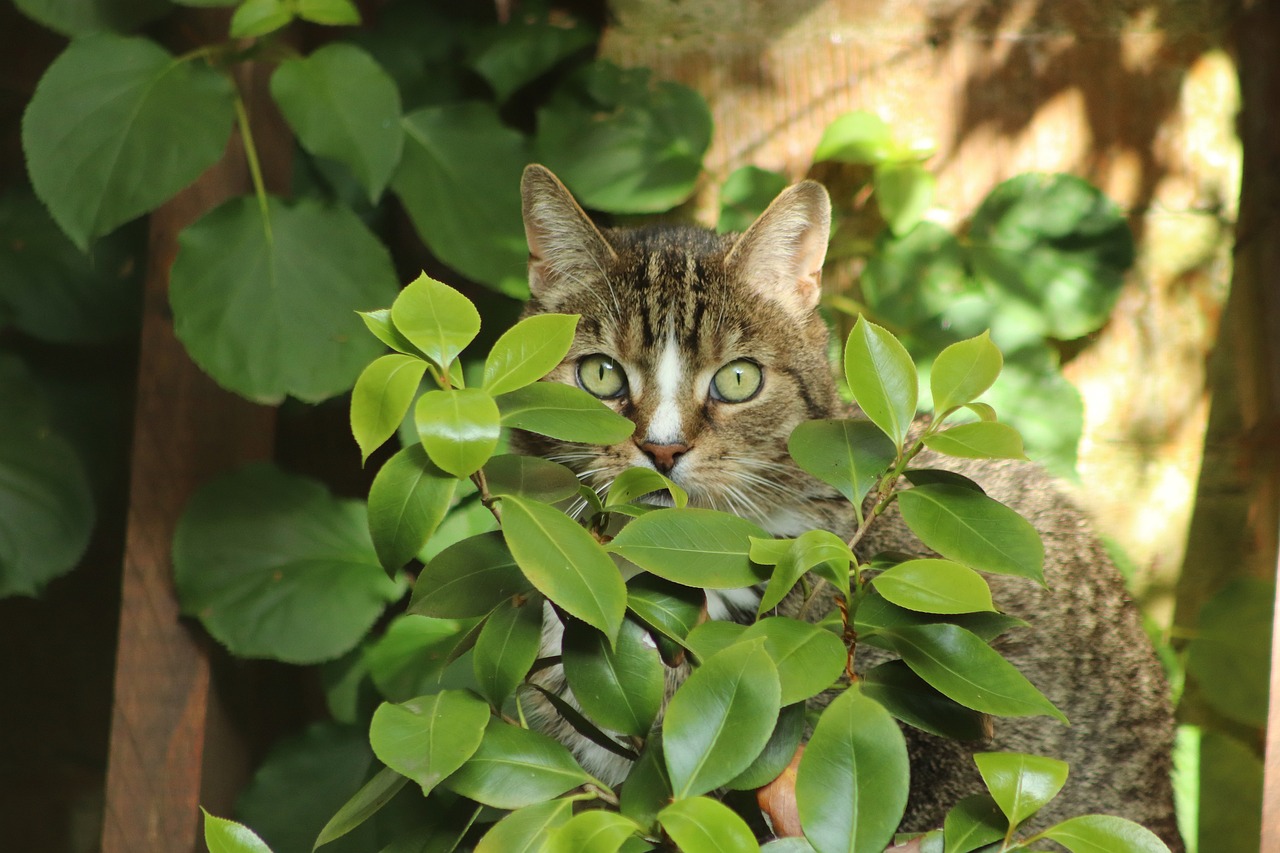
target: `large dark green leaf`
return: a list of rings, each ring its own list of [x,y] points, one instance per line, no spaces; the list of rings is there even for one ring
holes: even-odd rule
[[[749,559],[750,537],[767,538],[768,534],[749,521],[719,511],[691,508],[672,508],[649,513],[630,522],[610,543],[608,549],[655,575],[690,586],[712,589],[726,589],[750,586],[764,579],[764,570]]]
[[[392,621],[383,634],[365,648],[363,658],[368,674],[382,697],[391,702],[402,702],[440,689],[442,674],[454,648],[472,627],[471,621],[441,619],[413,614],[403,614]]]
[[[467,762],[444,783],[447,788],[476,801],[496,808],[516,809],[554,797],[592,780],[578,765],[565,747],[548,736],[505,723],[495,718],[490,722],[479,748]]]
[[[444,549],[425,566],[416,583],[409,608],[409,612],[438,617],[459,618],[482,616],[503,600],[531,589],[532,584],[520,570],[507,547],[501,533],[494,531],[464,539]]]
[[[180,61],[148,39],[101,34],[75,40],[47,69],[27,107],[23,121],[23,146],[33,187],[61,227],[82,250],[94,239],[161,204],[191,182],[222,156],[233,122],[233,88],[229,78],[198,61]]]
[[[319,401],[349,389],[367,363],[380,353],[380,345],[369,337],[355,311],[390,303],[397,292],[396,276],[386,249],[348,208],[323,205],[307,198],[290,204],[272,196],[262,209],[253,197],[239,197],[222,205],[182,232],[171,276],[170,298],[176,333],[195,362],[223,386],[258,402],[279,402],[287,394],[309,402]]]
[[[895,721],[879,704],[863,695],[855,685],[836,698],[822,714],[798,766],[795,791],[799,815],[806,837],[819,853],[881,853],[892,838],[906,805],[908,789],[908,761],[904,739]]]
[[[595,43],[598,35],[586,25],[567,26],[540,20],[529,20],[517,16],[500,27],[488,27],[483,30],[468,62],[491,86],[500,101],[506,101],[511,95],[569,57]]]
[[[477,753],[490,718],[488,706],[467,691],[447,690],[395,704],[382,703],[375,713],[369,729],[369,739],[377,758],[389,767],[415,781],[427,794]]]
[[[647,735],[664,699],[665,667],[644,630],[633,622],[625,620],[612,649],[604,635],[575,621],[566,626],[561,647],[562,660],[565,677],[583,711],[593,720],[606,728],[638,737]]]
[[[1188,646],[1187,671],[1199,682],[1204,700],[1216,710],[1232,719],[1256,726],[1265,726],[1267,718],[1272,616],[1275,593],[1274,584],[1252,579],[1239,579],[1226,586],[1203,606],[1198,617],[1197,631]]]
[[[518,297],[527,295],[526,265],[527,252],[520,212],[519,188],[522,170],[528,159],[524,136],[502,124],[494,107],[479,102],[419,109],[404,117],[405,143],[401,164],[392,179],[392,188],[405,206],[419,234],[441,260],[468,277]]]
[[[177,527],[173,548],[176,587],[183,612],[197,617],[209,632],[237,656],[273,658],[292,663],[313,663],[332,659],[353,648],[389,602],[401,596],[403,586],[388,578],[378,561],[368,531],[365,508],[357,502],[334,499],[320,483],[263,465],[252,465],[204,485],[189,502]]]
[[[735,790],[753,790],[776,780],[793,759],[805,733],[805,704],[784,705],[781,709],[773,731],[763,750],[746,770],[727,783],[726,787]]]
[[[720,210],[716,228],[719,233],[746,231],[775,198],[787,187],[789,181],[786,175],[748,165],[739,168],[729,175],[720,189]]]
[[[501,708],[527,674],[537,656],[542,630],[543,610],[541,597],[535,596],[527,600],[502,605],[486,620],[477,640],[472,658],[476,681],[482,695],[496,708]]]
[[[1043,583],[1044,545],[1034,527],[1015,511],[986,496],[963,487],[945,484],[931,484],[913,488],[899,493],[898,500],[904,521],[925,545],[947,558],[980,570],[1029,578]]]
[[[344,836],[367,821],[401,791],[409,780],[392,769],[385,767],[376,774],[340,808],[325,825],[315,840],[315,847],[319,847]]]
[[[855,399],[867,417],[887,435],[898,448],[902,446],[916,411],[918,392],[916,368],[908,352],[891,333],[860,316],[847,341],[844,354],[844,372]]]
[[[780,706],[780,688],[776,669],[761,640],[733,646],[712,657],[695,670],[671,698],[664,719],[664,757],[676,798],[680,799],[706,793],[728,782],[744,771],[760,753],[772,734]]]
[[[881,704],[896,718],[926,732],[958,740],[975,741],[990,737],[990,729],[987,717],[948,698],[917,675],[901,660],[893,660],[877,666],[865,673],[861,683],[864,694]]]
[[[658,821],[683,853],[756,853],[759,849],[753,833],[743,819],[731,809],[719,801],[708,797],[695,797],[677,800],[658,813]]]
[[[788,440],[788,451],[799,466],[833,487],[857,506],[895,460],[897,450],[891,439],[876,425],[867,420],[828,419],[805,421],[798,425]]]
[[[992,752],[975,754],[974,760],[988,790],[1012,826],[1019,825],[1056,797],[1067,779],[1069,768],[1066,762],[1052,758],[1021,753]]]
[[[655,830],[657,815],[672,799],[671,785],[666,771],[662,748],[661,732],[656,732],[646,740],[645,749],[633,766],[622,786],[619,809],[621,813],[646,829]]]
[[[635,425],[583,390],[560,382],[536,382],[497,397],[504,426],[521,429],[567,441],[604,445],[610,445],[624,440],[633,434]]]
[[[887,231],[878,239],[859,281],[864,299],[877,317],[902,329],[913,329],[935,318],[969,286],[964,264],[963,251],[954,236],[941,226],[928,221],[920,223],[907,234],[896,239]]]
[[[421,445],[410,445],[400,451],[382,466],[370,487],[368,502],[368,513],[370,533],[381,563],[391,573],[397,572],[418,553],[444,517],[459,481],[441,470],[432,462]]]
[[[15,6],[27,16],[58,33],[72,37],[101,32],[129,33],[135,30],[141,25],[169,12],[172,8],[168,0],[57,0],[15,0]]]
[[[366,189],[371,201],[377,200],[399,161],[403,144],[400,97],[394,82],[369,54],[354,45],[335,42],[320,48],[307,57],[286,59],[272,75],[270,86],[272,95],[304,147],[313,154],[338,160],[348,167]]]

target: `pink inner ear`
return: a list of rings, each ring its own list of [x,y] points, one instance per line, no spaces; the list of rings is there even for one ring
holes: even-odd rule
[[[792,312],[807,313],[817,306],[820,295],[821,273],[827,247],[830,219],[830,205],[825,190],[818,184],[806,182],[785,190],[756,221],[730,252],[730,258],[736,262],[750,285],[761,295],[783,305]]]

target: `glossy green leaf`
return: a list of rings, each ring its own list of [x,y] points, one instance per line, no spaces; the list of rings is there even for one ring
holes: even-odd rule
[[[438,691],[441,687],[442,675],[454,649],[474,625],[470,620],[441,619],[413,614],[402,614],[394,619],[381,636],[373,641],[364,649],[363,660],[369,677],[383,698],[391,702],[400,702]],[[460,685],[451,683],[445,686],[456,687]]]
[[[702,590],[675,583],[647,573],[641,573],[628,581],[628,608],[645,623],[667,637],[679,641],[684,639],[694,627],[706,619],[706,599]]]
[[[142,25],[171,11],[172,5],[166,0],[64,0],[55,4],[44,0],[15,0],[14,6],[29,18],[58,33],[72,37],[102,32],[131,33]]]
[[[552,833],[571,819],[573,808],[573,800],[556,800],[539,802],[520,808],[498,821],[475,846],[475,853],[542,853]]]
[[[396,293],[396,276],[386,249],[351,210],[306,199],[291,203],[270,196],[264,210],[255,198],[248,196],[230,200],[182,231],[171,275],[170,297],[176,333],[195,362],[223,386],[258,402],[279,402],[286,394],[314,403],[347,390],[382,348],[363,331],[356,310],[389,303]]]
[[[304,20],[323,25],[332,26],[351,26],[358,25],[362,20],[358,9],[352,0],[296,0],[298,15]]]
[[[911,669],[944,694],[963,705],[986,713],[1012,717],[1043,715],[1051,716],[1065,723],[1067,718],[1010,663],[972,632],[951,624],[934,624],[893,628],[885,633]]]
[[[873,176],[873,185],[877,204],[882,216],[894,234],[901,236],[911,231],[922,219],[932,205],[936,186],[936,179],[932,173],[916,163],[883,163],[876,166]]]
[[[560,511],[541,503],[514,497],[502,498],[503,532],[509,549],[527,578],[545,595],[565,611],[602,631],[612,643],[616,639],[626,607],[626,587],[617,568],[603,548],[586,530]]]
[[[271,33],[289,24],[295,16],[295,7],[284,0],[243,0],[236,9],[230,22],[229,35],[233,38],[258,38]]]
[[[780,706],[780,687],[776,668],[765,649],[763,640],[733,646],[710,658],[697,668],[672,696],[664,718],[664,756],[676,799],[683,799],[708,792],[728,782],[747,768],[761,752],[772,733]]]
[[[859,505],[894,461],[897,451],[892,441],[874,424],[863,420],[841,419],[803,421],[795,429],[788,440],[788,451],[800,467],[832,486],[853,503]]]
[[[855,617],[855,628],[862,639],[873,639],[883,631],[902,626],[943,623],[955,624],[973,633],[986,642],[990,642],[1012,628],[1026,627],[1028,623],[1010,615],[989,611],[950,615],[925,614],[909,610],[889,602],[873,589],[862,601]]]
[[[761,853],[815,853],[813,846],[804,837],[789,837],[774,840],[761,845],[760,849]]]
[[[379,563],[370,538],[364,505],[336,499],[318,482],[259,464],[227,474],[204,485],[189,502],[175,532],[173,554],[176,588],[183,612],[197,617],[208,631],[236,656],[272,658],[291,663],[315,663],[335,658],[355,647],[387,605],[402,594],[402,585],[389,579]]]
[[[675,506],[679,508],[686,506],[688,501],[687,492],[681,487],[653,469],[634,467],[625,470],[611,482],[605,502],[606,507],[629,503],[651,492],[664,491],[668,492]]]
[[[702,663],[738,642],[747,628],[745,624],[719,619],[711,619],[700,624],[686,637],[685,645]]]
[[[504,101],[570,56],[596,43],[597,34],[586,25],[565,26],[563,21],[530,20],[521,16],[515,16],[501,26],[484,28],[478,35],[477,44],[469,59],[469,65],[489,83],[500,101]]]
[[[485,362],[483,388],[495,396],[527,386],[542,378],[559,364],[572,344],[579,315],[541,314],[525,318],[503,334],[494,344]]]
[[[527,674],[537,656],[542,633],[543,611],[541,597],[534,597],[528,600],[499,606],[486,621],[474,648],[472,661],[477,684],[483,696],[496,708],[501,708]]]
[[[497,397],[504,426],[521,429],[567,441],[604,445],[614,444],[629,438],[636,428],[633,423],[615,412],[599,400],[579,388],[556,382],[537,382]]]
[[[791,762],[805,734],[805,707],[803,702],[791,705],[784,705],[781,709],[773,731],[763,750],[747,769],[726,784],[727,788],[734,790],[753,790],[774,781]]]
[[[204,816],[204,841],[210,853],[272,853],[271,849],[251,830],[241,824],[209,814],[202,808],[201,810]]]
[[[446,787],[464,796],[495,808],[516,809],[552,798],[591,780],[562,744],[545,735],[505,723],[495,718],[490,722],[479,748],[467,762],[447,780]]]
[[[895,157],[897,147],[890,128],[883,120],[871,112],[860,110],[842,115],[826,127],[813,156],[815,163],[831,160],[864,165],[876,165]]]
[[[743,819],[727,806],[717,800],[705,796],[677,800],[657,814],[659,823],[683,853],[757,853],[759,847],[752,832]]]
[[[538,111],[535,145],[538,160],[554,170],[586,208],[617,213],[652,213],[668,210],[686,199],[693,192],[712,133],[711,114],[702,96],[688,87],[668,81],[655,81],[648,68],[623,69],[602,60],[581,68],[563,84],[548,105]]]
[[[194,180],[222,156],[233,125],[233,87],[229,78],[200,61],[181,62],[149,39],[100,34],[74,40],[45,71],[24,113],[22,129],[23,148],[33,188],[61,227],[82,251],[97,237],[158,206]]]
[[[352,432],[361,451],[363,461],[367,461],[369,455],[394,434],[406,414],[426,370],[426,364],[418,358],[399,354],[393,354],[380,357],[368,365],[358,378],[352,392],[350,412]]]
[[[1205,701],[1216,710],[1231,719],[1255,726],[1265,726],[1267,718],[1272,616],[1275,597],[1273,584],[1255,579],[1239,579],[1230,583],[1203,605],[1197,620],[1197,630],[1187,648],[1187,670],[1199,683]]]
[[[821,853],[881,853],[892,838],[906,805],[908,789],[908,761],[904,739],[897,724],[887,712],[853,685],[834,700],[823,713],[807,745],[797,770],[795,793],[801,824],[810,843]]]
[[[630,621],[624,621],[612,649],[604,636],[589,627],[573,622],[566,626],[561,646],[562,663],[565,677],[583,711],[594,721],[611,730],[638,737],[646,736],[662,705],[665,685],[665,667],[643,628]]]
[[[1051,839],[1074,853],[1168,853],[1169,848],[1150,831],[1135,823],[1119,817],[1108,815],[1086,815],[1067,820],[1041,833],[1041,837]]]
[[[1026,577],[1043,584],[1044,545],[1034,527],[1015,511],[983,495],[962,487],[946,484],[933,484],[915,487],[898,494],[898,501],[904,521],[925,545],[947,558],[982,571]]]
[[[636,823],[625,816],[613,812],[596,809],[582,812],[551,833],[542,853],[617,853],[627,839],[635,835],[641,829]]]
[[[738,168],[730,174],[721,187],[719,195],[720,210],[716,228],[717,233],[745,232],[790,182],[786,175],[749,165]]]
[[[500,414],[492,397],[480,389],[430,390],[419,397],[415,407],[415,421],[422,444],[436,465],[458,478],[468,477],[483,466],[490,458],[497,446],[500,436]]]
[[[1005,838],[1009,823],[996,803],[989,795],[978,794],[965,797],[948,812],[944,822],[944,853],[969,853]]]
[[[490,719],[489,707],[467,691],[446,690],[397,704],[382,703],[375,712],[369,730],[369,738],[375,755],[387,766],[417,783],[427,794],[476,754],[480,746]]]
[[[901,660],[892,660],[877,666],[864,673],[861,683],[864,694],[881,704],[896,718],[923,731],[943,737],[965,741],[977,741],[990,738],[990,726],[988,718],[982,713],[966,707],[945,696],[917,675]]]
[[[916,611],[941,614],[952,614],[994,610],[990,589],[984,578],[973,570],[948,560],[932,559],[920,559],[902,563],[883,572],[874,578],[872,582],[883,597],[894,604]]]
[[[650,513],[629,523],[610,543],[609,549],[653,574],[682,584],[709,589],[726,589],[750,586],[763,580],[764,570],[749,560],[750,537],[767,538],[767,534],[752,523],[741,518],[713,510],[689,508],[677,509],[671,508]]]
[[[537,457],[529,457],[512,454],[504,454],[490,459],[483,468],[489,493],[496,496],[507,496],[512,495],[529,498],[547,503],[555,503],[577,495],[580,483],[573,472],[565,466]]]
[[[778,605],[805,573],[817,570],[847,599],[849,592],[848,572],[857,561],[847,543],[828,531],[820,530],[807,531],[795,540],[788,551],[777,563],[758,607],[758,613],[762,614]]]
[[[991,341],[989,331],[981,335],[949,345],[935,358],[930,373],[930,384],[934,410],[940,416],[955,407],[973,402],[993,384],[1003,367],[1003,357],[1000,351]]]
[[[891,333],[860,316],[846,343],[844,358],[845,375],[856,401],[868,418],[880,428],[898,447],[902,446],[915,414],[918,392],[916,368],[906,350]]]
[[[933,451],[960,458],[1026,460],[1026,456],[1021,436],[1015,428],[1003,423],[980,421],[951,427],[941,432],[924,438],[924,444]]]
[[[397,330],[431,360],[441,367],[451,364],[479,332],[481,322],[479,314],[471,301],[454,289],[422,273],[402,290],[392,305],[391,316]]]
[[[410,355],[425,359],[425,355],[406,338],[401,334],[392,321],[390,307],[366,312],[357,312],[368,330],[379,340],[391,348],[403,354]]]
[[[751,560],[762,565],[776,565],[786,558],[792,549],[795,539],[783,538],[778,539],[770,538],[760,538],[752,537],[749,555]]]
[[[619,811],[645,829],[655,831],[657,815],[672,799],[671,785],[666,772],[663,755],[661,733],[656,732],[646,740],[645,748],[632,768],[621,788]]]
[[[503,600],[530,590],[532,584],[519,569],[501,534],[495,531],[464,539],[443,550],[426,565],[417,579],[408,612],[436,617],[465,618],[485,615]]]
[[[1010,823],[1015,826],[1019,825],[1056,797],[1067,779],[1069,768],[1066,762],[1051,758],[1020,753],[991,752],[974,754],[974,760],[988,790]]]
[[[528,160],[525,136],[503,124],[494,105],[476,102],[424,107],[404,116],[405,143],[401,162],[390,184],[404,205],[416,229],[436,256],[463,275],[517,297],[527,296],[527,249],[520,212],[519,187],[523,168]]]
[[[370,487],[368,502],[368,514],[370,533],[380,561],[387,571],[394,574],[418,553],[440,523],[449,507],[458,481],[434,465],[421,445],[412,445],[402,449],[382,466]]]
[[[786,617],[778,616],[762,619],[748,627],[741,637],[744,642],[759,637],[765,640],[765,649],[777,668],[781,689],[781,704],[788,705],[801,702],[832,686],[844,670],[847,660],[846,647],[836,635],[815,625]]]
[[[408,778],[389,768],[383,768],[337,811],[317,836],[314,846],[316,848],[342,837],[365,822],[385,806],[408,782]]]

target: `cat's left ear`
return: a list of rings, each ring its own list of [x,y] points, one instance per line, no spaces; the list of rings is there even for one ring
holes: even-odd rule
[[[740,238],[730,251],[727,260],[751,287],[762,296],[780,303],[795,313],[809,313],[819,302],[821,274],[828,243],[831,217],[829,194],[821,184],[806,180],[783,191]]]

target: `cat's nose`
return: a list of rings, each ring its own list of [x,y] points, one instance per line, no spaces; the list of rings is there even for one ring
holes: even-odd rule
[[[638,443],[639,448],[651,459],[658,471],[664,475],[670,474],[678,458],[690,449],[688,445],[679,443],[669,444],[657,444],[650,442]]]

